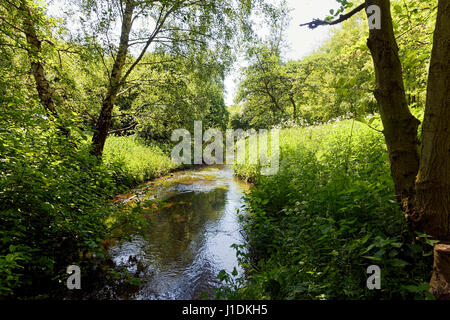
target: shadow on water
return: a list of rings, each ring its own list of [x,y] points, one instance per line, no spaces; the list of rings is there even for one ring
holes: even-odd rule
[[[110,297],[121,299],[201,299],[203,292],[213,297],[213,288],[220,286],[216,276],[223,269],[230,273],[236,267],[240,273],[235,250],[231,248],[231,244],[243,244],[243,239],[237,213],[244,205],[242,197],[248,186],[233,177],[231,169],[226,167],[209,167],[198,170],[186,171],[150,182],[142,188],[139,197],[143,200],[156,197],[164,199],[165,204],[161,209],[153,210],[149,215],[153,223],[145,238],[136,234],[131,241],[120,242],[110,249],[110,253],[116,266],[127,268],[129,273],[140,279],[140,286],[125,287],[106,286],[97,293],[97,298]]]

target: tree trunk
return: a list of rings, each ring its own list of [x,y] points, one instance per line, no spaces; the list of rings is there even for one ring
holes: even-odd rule
[[[416,182],[417,204],[417,210],[422,218],[420,222],[421,230],[439,240],[450,241],[450,221],[449,217],[450,209],[450,107],[450,0],[439,0],[438,13],[434,38],[434,42],[429,73],[426,107],[422,133],[422,146],[420,167]]]
[[[297,117],[297,109],[294,97],[292,96],[294,95],[290,95],[290,98],[289,98],[293,108],[293,120],[296,121]]]
[[[422,143],[420,167],[416,183],[416,202],[417,228],[427,234],[445,244],[450,243],[450,122],[450,0],[439,0],[437,18],[429,73],[426,106],[422,134]],[[433,279],[431,283],[433,294],[450,299],[450,262],[448,247],[447,250],[435,250],[435,262]]]
[[[293,109],[293,118],[294,122],[296,121],[297,117],[297,107],[294,96],[294,83],[295,79],[291,79],[290,82],[288,89],[289,90],[288,95],[289,93],[289,99],[292,105]]]
[[[132,20],[133,12],[136,6],[134,1],[128,1],[127,0],[122,22],[120,42],[114,65],[111,72],[110,83],[106,97],[103,101],[101,111],[96,126],[92,144],[93,142],[92,154],[98,157],[101,157],[106,139],[107,138],[111,122],[113,107],[119,91],[122,85],[121,76],[128,52],[130,32],[131,32]]]
[[[371,29],[367,44],[371,52],[374,65],[376,80],[375,97],[378,103],[380,113],[384,128],[384,134],[388,150],[392,176],[394,181],[397,199],[403,203],[405,213],[409,219],[415,191],[415,181],[419,166],[417,129],[420,123],[411,113],[407,105],[403,79],[401,63],[398,54],[398,47],[394,35],[389,0],[368,0],[366,4],[366,8],[373,4],[381,8],[381,29]]]
[[[427,97],[422,135],[421,153],[419,162],[417,131],[419,122],[409,111],[406,100],[401,64],[398,55],[398,49],[394,35],[389,0],[365,0],[366,11],[369,6],[376,5],[381,9],[381,29],[370,29],[368,44],[374,64],[376,79],[375,94],[384,128],[383,132],[386,140],[397,198],[402,202],[404,212],[413,230],[418,230],[442,242],[434,247],[434,259],[433,274],[430,284],[432,293],[439,299],[450,299],[450,133],[450,0],[439,0],[437,18],[428,81]],[[346,19],[359,8],[333,22],[316,21],[306,24],[313,28],[325,24],[335,24]]]
[[[31,8],[27,4],[25,0],[21,0],[19,7],[22,12],[23,18],[23,26],[28,46],[28,55],[31,67],[31,72],[35,80],[36,88],[41,103],[49,116],[53,116],[56,120],[61,120],[55,106],[53,98],[53,92],[45,73],[44,67],[41,60],[42,44],[37,35],[35,26],[33,20],[33,13]],[[69,136],[70,132],[61,122],[56,126],[64,136]]]
[[[20,8],[23,14],[23,26],[25,33],[28,46],[29,44],[28,54],[31,66],[31,71],[35,80],[37,91],[41,102],[48,113],[58,118],[58,114],[52,98],[52,91],[49,83],[46,77],[43,65],[42,64],[40,58],[42,47],[42,43],[37,36],[34,24],[32,20],[32,14],[31,10],[27,5],[25,0],[20,1]]]

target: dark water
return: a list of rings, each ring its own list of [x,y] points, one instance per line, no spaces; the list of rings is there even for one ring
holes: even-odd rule
[[[243,244],[243,239],[237,213],[238,208],[242,212],[244,203],[242,197],[248,186],[234,177],[229,167],[208,167],[198,170],[186,171],[156,180],[140,187],[134,197],[143,200],[157,198],[165,200],[164,208],[153,210],[150,216],[153,224],[145,238],[137,235],[133,236],[133,240],[117,244],[109,250],[115,264],[127,268],[129,272],[141,280],[140,285],[124,291],[115,293],[118,299],[200,299],[203,293],[212,293],[212,289],[219,285],[217,278],[219,271],[223,269],[231,273],[235,267],[239,271],[235,250],[231,248],[231,244]],[[115,291],[115,287],[106,287],[102,291]]]

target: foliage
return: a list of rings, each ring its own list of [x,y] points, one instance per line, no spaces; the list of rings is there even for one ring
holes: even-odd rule
[[[295,61],[285,61],[277,48],[266,44],[253,46],[250,51],[250,66],[243,69],[236,102],[241,104],[243,112],[233,115],[232,120],[233,127],[267,128],[291,120],[295,124],[309,125],[323,123],[339,118],[350,118],[361,117],[378,112],[373,93],[375,76],[369,50],[366,43],[368,31],[365,13],[361,12],[343,23],[340,28],[333,29],[331,37],[317,50],[305,58]],[[436,1],[428,2],[413,0],[393,1],[392,10],[394,29],[399,46],[399,53],[403,69],[408,103],[411,108],[423,108],[425,104],[426,86],[432,43],[432,37],[436,14]],[[331,12],[330,20],[355,4],[348,1],[340,1],[342,5],[338,11]]]
[[[54,294],[63,287],[68,264],[77,264],[85,271],[93,262],[94,255],[102,260],[106,255],[100,244],[110,237],[117,224],[131,226],[141,223],[136,214],[126,214],[107,203],[112,196],[137,183],[164,174],[176,167],[162,150],[166,146],[146,145],[135,137],[109,137],[104,163],[90,155],[90,131],[95,124],[108,84],[108,70],[115,61],[107,51],[114,47],[102,47],[104,38],[92,34],[85,39],[76,39],[70,36],[69,28],[64,29],[63,23],[70,21],[47,17],[44,4],[28,0],[23,0],[24,8],[31,8],[29,13],[14,2],[0,1],[0,13],[2,21],[0,28],[0,163],[0,298],[44,298]],[[164,136],[176,126],[184,126],[189,119],[185,115],[191,113],[213,125],[224,127],[227,120],[222,94],[223,66],[214,62],[212,48],[196,52],[173,47],[164,54],[146,55],[142,61],[154,66],[139,69],[135,78],[129,78],[125,88],[116,102],[112,131],[129,134],[125,129],[134,122],[140,122],[136,132],[150,140]],[[58,112],[57,118],[47,114],[36,89],[36,82],[29,72],[36,61],[44,67],[44,76],[51,89],[51,95]],[[23,20],[26,15],[31,21],[38,37],[40,49],[37,54],[31,55]],[[214,12],[213,5],[197,8],[216,15],[219,30],[223,12]],[[174,36],[181,36],[182,22],[177,27],[172,20],[168,26]],[[245,12],[236,7],[232,10],[235,18]],[[62,125],[71,132],[65,136],[58,129]],[[160,118],[152,122],[143,116],[149,114]],[[127,58],[127,64],[137,60],[131,53]],[[171,60],[167,64],[154,62],[161,58]],[[230,49],[229,44],[219,46],[225,53]],[[198,19],[194,14],[189,19],[194,26]],[[175,117],[164,117],[169,111],[177,113]],[[233,35],[221,33],[221,39],[228,39]],[[176,55],[181,52],[191,52],[192,56]],[[143,104],[147,105],[146,113],[139,112]],[[170,110],[157,106],[158,102],[164,103]],[[126,113],[137,113],[137,117],[131,117]],[[206,30],[201,28],[194,31],[201,33]],[[213,21],[200,20],[200,24]],[[172,105],[178,99],[184,101]]]
[[[89,137],[80,132],[72,137],[71,141],[66,141],[55,127],[42,114],[43,110],[38,107],[25,111],[18,108],[25,101],[16,101],[21,104],[9,103],[7,108],[2,108],[2,118],[9,126],[0,128],[0,213],[1,226],[0,233],[0,297],[42,298],[58,292],[65,284],[65,268],[71,264],[77,264],[84,270],[88,270],[94,255],[100,258],[106,256],[100,244],[110,237],[117,224],[130,226],[139,225],[138,214],[126,214],[123,210],[118,211],[106,203],[109,198],[123,190],[123,185],[132,186],[139,182],[164,174],[175,168],[170,159],[157,147],[147,147],[131,137],[112,137],[108,139],[104,164],[99,164],[97,159],[89,154]]]
[[[276,48],[261,47],[252,49],[255,63],[245,69],[245,74],[244,78],[239,85],[239,90],[235,99],[236,104],[245,100],[244,108],[242,113],[246,114],[251,112],[252,116],[249,125],[255,129],[266,128],[272,124],[280,122],[286,114],[286,111],[282,101],[284,94],[281,77],[281,62]]]
[[[127,134],[134,132],[147,141],[154,142],[166,143],[170,140],[172,132],[176,129],[183,128],[193,132],[193,125],[195,120],[202,120],[204,126],[225,129],[227,124],[228,114],[225,107],[223,95],[223,86],[220,73],[220,66],[205,55],[202,60],[197,62],[165,55],[149,55],[144,58],[145,68],[138,68],[129,80],[130,90],[118,99],[117,118],[114,124],[115,128],[127,127],[134,123],[132,130],[126,130]]]
[[[76,264],[85,269],[94,263],[94,256],[104,260],[105,252],[101,245],[116,232],[141,225],[140,203],[127,212],[108,203],[112,196],[138,183],[167,173],[176,168],[167,154],[171,132],[181,127],[192,131],[194,120],[203,120],[204,127],[232,128],[306,127],[281,131],[281,170],[274,176],[259,176],[259,166],[235,165],[236,174],[256,184],[246,199],[250,214],[242,217],[248,236],[249,251],[237,246],[242,265],[248,270],[248,282],[222,272],[219,278],[228,283],[218,295],[227,298],[274,299],[332,299],[429,298],[426,282],[429,278],[432,241],[422,234],[410,235],[394,197],[383,136],[365,125],[381,129],[372,95],[374,72],[366,44],[367,32],[364,18],[361,13],[343,24],[321,48],[306,58],[296,61],[285,61],[280,51],[285,12],[264,0],[190,1],[135,1],[135,23],[125,55],[124,67],[111,116],[111,136],[107,140],[102,162],[90,155],[90,137],[109,88],[119,41],[116,31],[125,1],[102,1],[80,0],[71,3],[79,14],[62,19],[48,17],[41,1],[24,0],[19,3],[0,0],[0,282],[0,298],[48,298],[64,285],[67,265]],[[436,1],[396,0],[392,2],[395,31],[403,67],[408,102],[414,113],[422,116],[436,11]],[[243,69],[236,102],[229,115],[223,100],[224,76],[240,47],[248,49],[249,66]],[[59,117],[54,117],[46,113],[30,72],[36,61],[42,65]],[[252,29],[254,12],[260,10],[273,27],[270,41],[258,41]],[[368,291],[365,285],[366,267],[375,263],[382,268],[382,291]],[[20,4],[32,9],[29,17],[40,43],[38,52],[32,52],[24,25],[25,11]],[[329,20],[354,6],[351,1],[339,0],[341,9],[330,12]],[[146,27],[164,12],[169,18],[154,32]],[[310,128],[313,124],[330,122],[337,118],[356,119]],[[154,41],[150,51],[142,50],[147,39]],[[70,130],[68,135],[60,134],[61,125]]]
[[[284,129],[280,137],[281,160],[279,173],[273,176],[254,176],[255,185],[245,199],[250,212],[242,217],[248,237],[249,252],[241,253],[242,265],[248,272],[248,282],[234,291],[225,285],[223,292],[227,298],[252,299],[389,299],[430,298],[426,283],[430,277],[432,248],[429,241],[412,243],[410,234],[395,198],[383,136],[379,133],[358,122],[346,121],[322,126],[297,129]],[[367,290],[367,267],[374,264],[380,266],[382,275],[381,290]],[[251,169],[241,169],[245,172],[256,172]]]
[[[157,146],[146,146],[133,136],[121,137],[110,136],[106,142],[103,160],[105,164],[114,168],[118,168],[115,172],[115,180],[117,184],[132,186],[138,183],[164,175],[177,167],[168,156]]]
[[[85,254],[99,251],[98,243],[107,235],[104,223],[108,208],[104,203],[108,196],[117,192],[117,188],[113,183],[109,169],[97,163],[89,154],[86,144],[87,137],[80,134],[78,138],[74,137],[70,142],[64,140],[58,130],[42,116],[43,110],[39,107],[26,111],[20,110],[15,103],[9,103],[7,109],[2,107],[2,118],[9,126],[0,128],[0,196],[1,210],[0,280],[1,296],[32,297],[50,291],[40,292],[46,288],[54,288],[65,276],[65,267],[76,262],[83,266],[81,259]]]

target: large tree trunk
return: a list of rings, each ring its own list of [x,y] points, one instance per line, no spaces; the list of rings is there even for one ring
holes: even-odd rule
[[[381,8],[381,29],[371,29],[367,43],[372,55],[374,65],[376,80],[375,97],[378,103],[380,113],[384,128],[383,132],[386,140],[389,156],[392,176],[395,184],[396,196],[404,205],[406,214],[408,218],[414,197],[415,189],[415,181],[419,166],[417,129],[420,123],[411,113],[407,105],[403,79],[401,63],[398,54],[398,47],[394,35],[389,0],[368,0],[366,4],[366,8],[373,4]]]
[[[103,101],[101,111],[97,122],[93,139],[93,143],[92,154],[98,157],[101,157],[106,139],[107,138],[111,122],[113,107],[119,91],[122,85],[121,80],[122,71],[126,60],[129,44],[129,40],[132,24],[132,18],[135,5],[134,1],[127,1],[123,16],[119,48],[116,57],[111,73],[110,82],[106,97]]]
[[[416,210],[418,219],[417,226],[420,230],[445,244],[450,244],[450,106],[450,0],[439,0],[436,26],[434,34],[434,40],[429,73],[426,107],[422,133],[422,145],[420,167],[416,183]],[[432,285],[433,293],[439,297],[450,298],[450,249],[441,247],[435,249],[435,264]]]
[[[430,66],[425,114],[422,132],[422,146],[420,166],[416,184],[417,200],[417,208],[422,216],[420,223],[421,229],[437,239],[450,241],[450,117],[450,0],[440,0],[434,38],[434,42]]]
[[[429,75],[425,116],[422,131],[422,148],[419,162],[417,131],[419,121],[413,117],[408,108],[404,89],[401,64],[398,55],[398,49],[394,35],[389,0],[366,0],[364,4],[366,9],[373,4],[381,8],[381,29],[371,29],[368,41],[374,64],[376,79],[375,97],[377,101],[384,128],[384,133],[389,154],[392,175],[395,185],[397,198],[402,201],[404,212],[413,229],[428,234],[441,243],[434,247],[434,258],[433,275],[430,283],[432,294],[441,299],[450,299],[450,133],[450,0],[439,0],[436,26]],[[362,8],[358,7],[351,12],[332,22],[316,20],[306,24],[313,28],[326,24],[336,24],[347,19]]]

